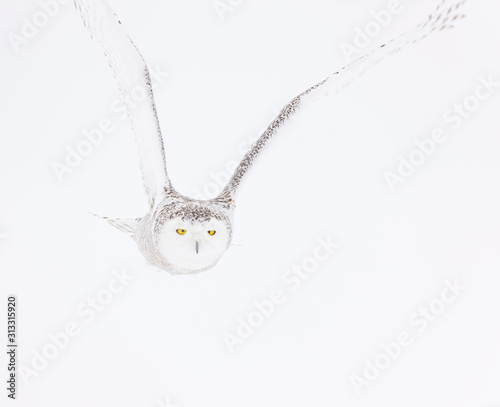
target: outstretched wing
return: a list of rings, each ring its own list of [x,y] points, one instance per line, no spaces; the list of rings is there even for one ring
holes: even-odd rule
[[[251,167],[256,158],[273,135],[300,109],[320,97],[330,94],[335,94],[348,85],[371,67],[386,57],[398,51],[406,45],[422,39],[432,32],[453,27],[453,21],[465,17],[457,11],[466,0],[454,4],[450,7],[445,7],[446,0],[443,0],[427,20],[408,32],[355,61],[299,95],[286,105],[257,141],[252,145],[240,163],[232,177],[216,200],[233,204],[236,192],[244,176]]]
[[[138,150],[143,182],[148,200],[151,207],[161,200],[165,190],[171,190],[171,184],[166,171],[164,148],[154,101],[150,76],[147,66],[138,50],[129,37],[111,8],[104,0],[74,0],[76,8],[80,13],[85,25],[90,32],[93,39],[97,41],[102,47],[115,77],[118,83],[122,98],[126,106],[135,137]]]

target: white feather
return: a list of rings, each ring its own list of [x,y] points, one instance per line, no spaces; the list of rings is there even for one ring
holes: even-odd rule
[[[75,0],[75,5],[81,15],[85,25],[90,32],[93,39],[101,45],[107,58],[114,76],[118,82],[119,88],[129,116],[137,145],[143,182],[148,200],[151,207],[160,202],[164,195],[165,189],[169,190],[171,186],[166,170],[163,142],[158,120],[148,68],[141,55],[123,28],[119,20],[106,2],[99,0]]]

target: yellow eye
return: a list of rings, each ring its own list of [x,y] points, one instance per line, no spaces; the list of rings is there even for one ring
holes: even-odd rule
[[[182,229],[177,229],[176,232],[180,235],[184,235],[186,232],[186,230]]]
[[[215,235],[216,231],[214,230],[210,230],[209,229],[208,234],[211,236]]]

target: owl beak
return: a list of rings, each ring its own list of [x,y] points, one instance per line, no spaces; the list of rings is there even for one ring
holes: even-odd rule
[[[200,253],[199,252],[199,242],[197,241],[195,242],[195,246],[196,254]]]

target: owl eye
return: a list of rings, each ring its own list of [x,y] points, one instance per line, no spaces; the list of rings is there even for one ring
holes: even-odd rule
[[[180,235],[184,235],[186,232],[186,230],[182,229],[177,229],[176,232]]]
[[[210,230],[209,229],[208,234],[211,236],[215,235],[216,231],[214,230]]]

